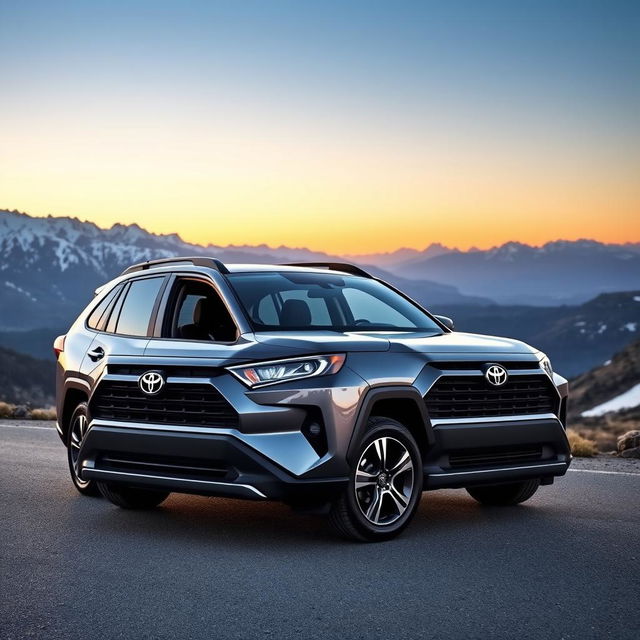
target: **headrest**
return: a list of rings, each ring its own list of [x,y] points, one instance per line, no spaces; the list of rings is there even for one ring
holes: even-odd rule
[[[289,299],[284,302],[280,315],[280,321],[282,326],[297,327],[305,327],[311,325],[311,313],[309,307],[304,300]]]

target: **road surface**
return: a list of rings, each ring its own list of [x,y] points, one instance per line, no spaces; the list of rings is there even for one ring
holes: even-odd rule
[[[397,540],[380,544],[360,545],[335,538],[321,516],[298,516],[282,505],[174,495],[154,512],[125,512],[102,499],[82,497],[75,492],[67,475],[64,449],[50,423],[0,421],[0,511],[1,515],[0,636],[5,639],[41,638],[140,639],[314,638],[331,639],[477,638],[620,639],[640,637],[640,463],[608,465],[572,472],[552,486],[542,488],[528,504],[509,509],[479,507],[463,490],[426,493],[411,527]]]

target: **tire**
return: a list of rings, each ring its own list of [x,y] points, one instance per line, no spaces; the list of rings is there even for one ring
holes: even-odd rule
[[[367,424],[367,429],[357,451],[347,486],[331,506],[329,520],[336,532],[347,539],[365,542],[374,542],[392,539],[401,533],[410,522],[418,506],[423,488],[423,475],[421,454],[413,437],[407,428],[393,419],[382,417],[372,417]]]
[[[124,509],[137,510],[148,510],[156,507],[166,499],[170,494],[170,492],[137,488],[124,485],[109,484],[102,482],[97,482],[101,494],[115,505]]]
[[[475,487],[470,487],[465,490],[476,500],[482,504],[489,505],[507,506],[514,505],[524,502],[532,497],[536,492],[540,484],[540,479],[535,479],[516,483]]]
[[[81,445],[87,432],[88,422],[88,406],[86,402],[81,402],[75,409],[70,420],[66,439],[68,464],[71,478],[75,487],[82,495],[94,497],[100,495],[96,481],[92,480],[82,480],[79,475],[78,470],[78,457]]]

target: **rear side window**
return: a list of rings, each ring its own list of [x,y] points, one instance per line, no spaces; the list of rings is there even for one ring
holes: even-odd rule
[[[132,281],[127,291],[115,324],[115,333],[134,336],[148,336],[148,327],[156,300],[164,279],[163,276]],[[108,324],[112,327],[113,316]]]
[[[88,317],[87,322],[87,326],[92,329],[100,331],[103,330],[116,297],[121,290],[123,285],[118,285],[111,290],[95,308]]]

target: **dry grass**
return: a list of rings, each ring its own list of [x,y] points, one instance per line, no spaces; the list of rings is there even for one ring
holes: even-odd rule
[[[16,406],[5,402],[0,402],[0,418],[9,418],[13,417]]]
[[[32,409],[29,415],[30,419],[35,420],[56,420],[56,413],[54,409]]]
[[[567,430],[567,435],[571,448],[572,454],[577,457],[592,457],[598,453],[598,448],[596,442],[583,437],[577,432],[571,429]]]

